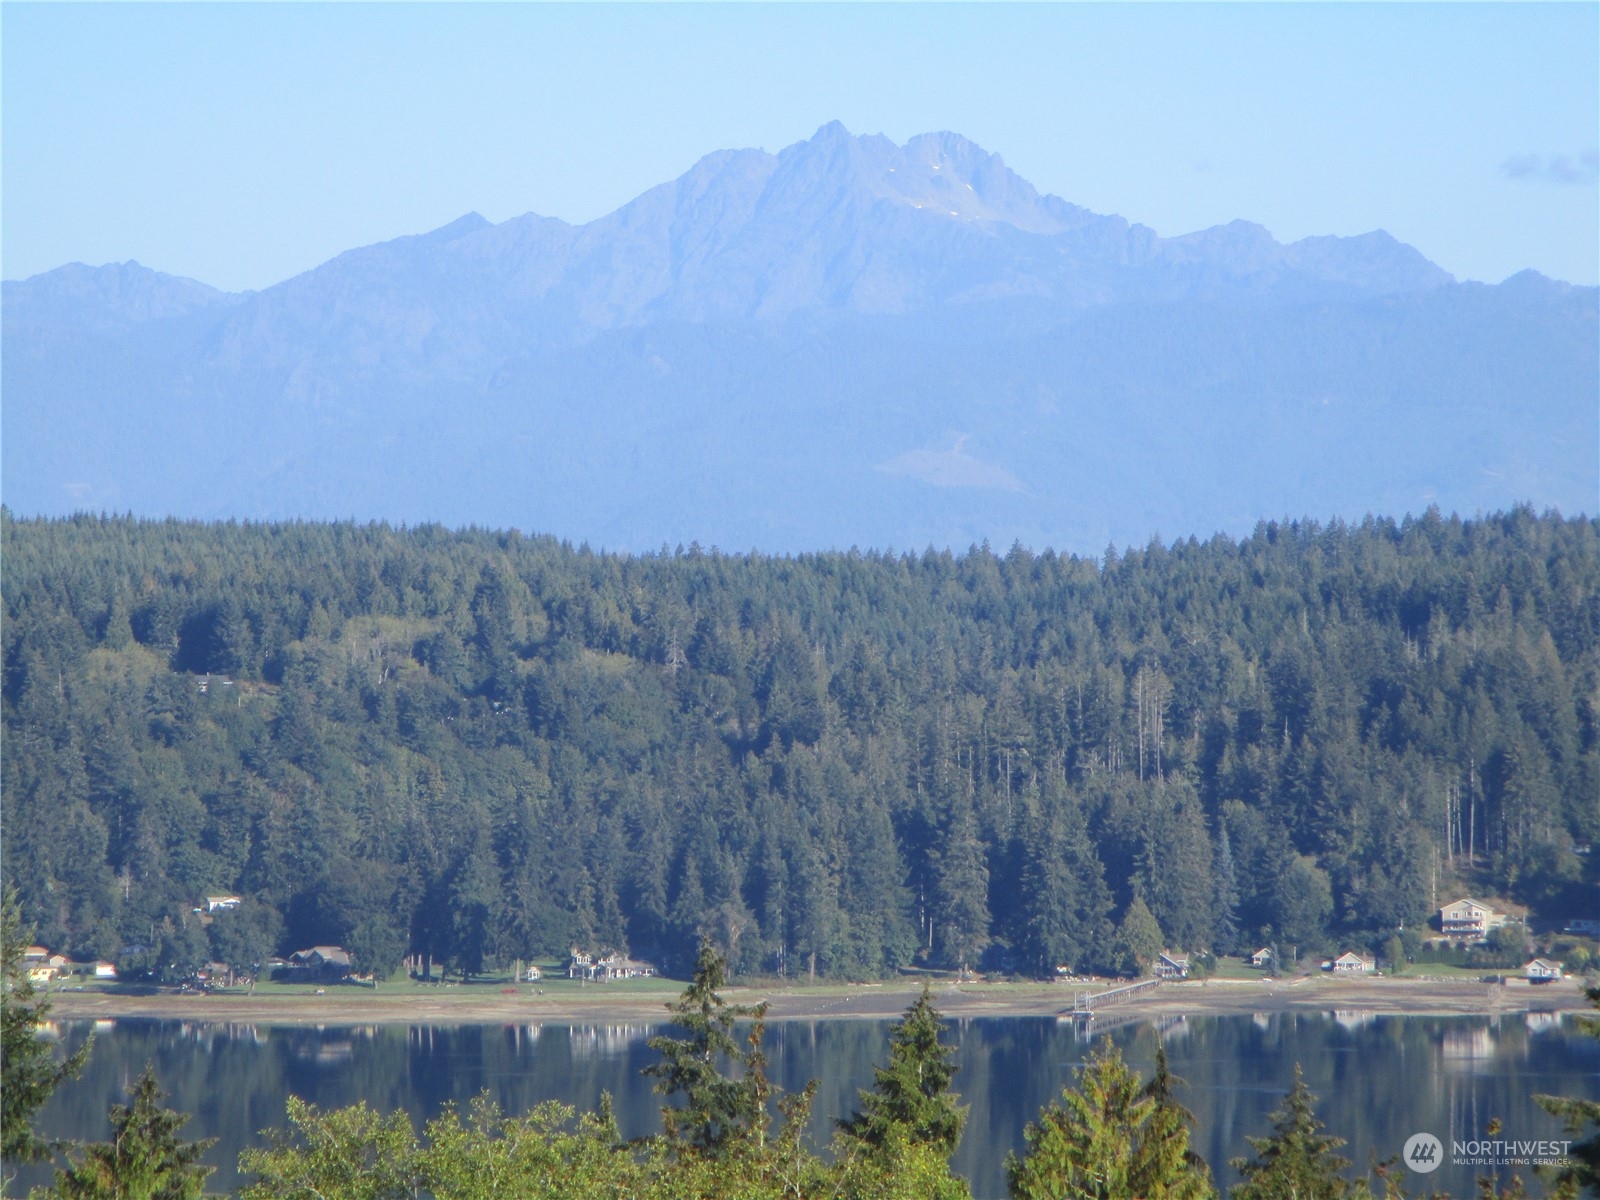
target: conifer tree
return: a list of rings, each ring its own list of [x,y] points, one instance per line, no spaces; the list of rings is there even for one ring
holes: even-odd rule
[[[948,1159],[958,1146],[968,1110],[948,1088],[957,1070],[951,1061],[953,1050],[938,1041],[944,1026],[933,1003],[930,986],[925,982],[920,996],[891,1028],[888,1066],[874,1068],[875,1082],[873,1089],[860,1089],[860,1107],[851,1117],[838,1123],[846,1135],[881,1149],[898,1135],[908,1141],[932,1146]]]
[[[450,893],[451,909],[455,916],[454,944],[456,965],[464,979],[482,972],[490,955],[494,907],[501,888],[494,852],[486,828],[480,824],[473,831],[465,853],[452,881]]]
[[[1139,1075],[1128,1067],[1108,1038],[1103,1039],[1078,1075],[1078,1088],[1064,1090],[1060,1105],[1048,1105],[1024,1133],[1028,1151],[1022,1159],[1008,1154],[1006,1170],[1011,1197],[1017,1200],[1202,1200],[1214,1194],[1204,1164],[1188,1150],[1187,1116],[1170,1097],[1171,1078],[1165,1073],[1163,1057],[1151,1087],[1142,1087]]]
[[[988,868],[970,803],[959,802],[946,834],[943,848],[935,852],[936,884],[936,909],[938,916],[939,942],[945,960],[963,973],[977,960],[989,941]]]
[[[1155,1103],[1142,1137],[1134,1182],[1134,1195],[1145,1197],[1165,1196],[1185,1200],[1212,1195],[1213,1190],[1208,1166],[1190,1144],[1190,1130],[1194,1123],[1194,1115],[1177,1101],[1173,1090],[1181,1081],[1170,1074],[1164,1045],[1157,1048],[1155,1072],[1142,1094]]]
[[[159,1106],[166,1095],[159,1090],[153,1068],[149,1065],[130,1091],[132,1104],[111,1106],[112,1140],[85,1146],[79,1159],[66,1170],[58,1171],[52,1195],[63,1200],[198,1200],[213,1168],[201,1165],[198,1158],[217,1141],[213,1138],[192,1142],[181,1142],[176,1135],[190,1117]]]
[[[726,1002],[717,992],[728,983],[727,964],[707,940],[701,941],[694,978],[678,999],[666,1006],[674,1022],[689,1032],[685,1039],[662,1035],[649,1039],[648,1046],[663,1055],[663,1061],[644,1068],[644,1074],[655,1078],[654,1090],[667,1097],[682,1096],[685,1107],[663,1106],[662,1113],[665,1133],[680,1149],[718,1157],[739,1137],[763,1140],[768,1122],[766,1103],[774,1092],[765,1075],[765,1060],[759,1048],[767,1004],[737,1005]],[[745,1049],[733,1035],[736,1022],[744,1018],[753,1018],[755,1023]]]
[[[1587,1139],[1569,1145],[1566,1164],[1553,1173],[1557,1186],[1571,1190],[1586,1189],[1592,1194],[1600,1195],[1600,1102],[1578,1098],[1537,1095],[1533,1099],[1546,1111],[1565,1120],[1567,1132],[1577,1133],[1590,1129]],[[1580,1026],[1593,1037],[1600,1038],[1600,1019],[1582,1018]],[[1586,994],[1591,1005],[1600,1009],[1600,987],[1588,988]]]
[[[1023,858],[1021,947],[1032,969],[1042,977],[1051,977],[1058,966],[1068,965],[1084,971],[1105,957],[1110,935],[1109,914],[1111,902],[1102,867],[1090,840],[1082,810],[1074,798],[1047,795],[1030,830]]]
[[[1212,870],[1213,851],[1197,797],[1185,782],[1148,785],[1139,793],[1144,811],[1135,888],[1176,950],[1195,950],[1212,944],[1217,885]]]
[[[1345,1140],[1325,1133],[1315,1113],[1315,1098],[1303,1080],[1301,1066],[1296,1063],[1294,1085],[1285,1099],[1272,1113],[1273,1131],[1271,1137],[1250,1137],[1246,1139],[1257,1153],[1255,1159],[1235,1158],[1229,1164],[1243,1176],[1243,1181],[1231,1190],[1231,1200],[1342,1200],[1351,1195],[1351,1184],[1338,1173],[1349,1166],[1349,1160],[1334,1154]]]
[[[1214,928],[1215,949],[1219,953],[1231,953],[1241,949],[1237,914],[1239,903],[1239,890],[1230,837],[1225,822],[1219,820],[1213,876],[1215,890],[1214,905],[1216,916]]]
[[[60,1083],[78,1076],[91,1049],[88,1043],[63,1061],[55,1060],[52,1043],[38,1038],[37,1031],[50,1012],[49,1000],[38,997],[23,961],[29,935],[22,929],[20,907],[14,890],[8,886],[0,903],[0,1158],[18,1162],[39,1161],[49,1157],[53,1145],[37,1136],[31,1124],[33,1116]]]

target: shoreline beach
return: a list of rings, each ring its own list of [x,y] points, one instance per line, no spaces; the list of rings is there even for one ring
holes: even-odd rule
[[[138,994],[112,991],[57,991],[49,995],[54,1020],[164,1019],[294,1025],[582,1023],[596,1021],[666,1021],[666,1006],[678,993],[658,983],[647,989],[613,985],[500,988],[394,986],[389,990],[335,986],[318,995],[277,989],[243,992]],[[1538,986],[1489,984],[1480,981],[1403,978],[1351,979],[1304,976],[1274,980],[1217,980],[1173,982],[1104,1011],[1119,1018],[1224,1015],[1294,1011],[1354,1011],[1386,1015],[1438,1016],[1527,1012],[1574,1012],[1588,1009],[1580,981],[1566,979]],[[768,1021],[895,1018],[914,1000],[919,988],[901,980],[882,984],[811,987],[729,987],[722,993],[731,1003],[769,1002]],[[947,983],[934,987],[936,1005],[947,1019],[1070,1016],[1075,997],[1071,985],[1012,983]]]

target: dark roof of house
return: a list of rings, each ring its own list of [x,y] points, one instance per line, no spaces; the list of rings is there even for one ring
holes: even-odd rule
[[[291,961],[306,962],[324,962],[348,967],[351,963],[349,953],[339,946],[315,946],[292,954]]]

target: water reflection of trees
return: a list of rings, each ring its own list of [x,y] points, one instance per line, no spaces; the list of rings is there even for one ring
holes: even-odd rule
[[[222,1138],[206,1160],[219,1168],[213,1188],[233,1187],[238,1152],[264,1128],[282,1126],[289,1093],[328,1108],[365,1101],[381,1110],[405,1109],[419,1122],[485,1091],[507,1111],[521,1112],[551,1097],[592,1109],[609,1089],[625,1135],[655,1131],[659,1102],[638,1071],[655,1057],[644,1043],[658,1027],[626,1023],[437,1026],[277,1027],[224,1023],[124,1021],[98,1031],[95,1050],[80,1081],[61,1088],[41,1117],[42,1129],[57,1136],[105,1137],[107,1110],[151,1061],[174,1106],[195,1113],[186,1134]],[[1228,1184],[1227,1158],[1245,1152],[1245,1134],[1261,1134],[1300,1061],[1329,1128],[1351,1142],[1345,1153],[1359,1164],[1396,1153],[1410,1133],[1427,1130],[1448,1141],[1478,1136],[1493,1116],[1516,1138],[1560,1137],[1558,1123],[1531,1104],[1533,1092],[1595,1096],[1600,1048],[1563,1024],[1524,1017],[1396,1018],[1332,1013],[1189,1018],[1160,1029],[1147,1021],[1120,1025],[1108,1033],[1134,1068],[1149,1075],[1159,1037],[1165,1037],[1174,1072],[1188,1081],[1181,1098],[1197,1117],[1196,1147]],[[1045,1103],[1055,1099],[1088,1053],[1092,1041],[1070,1023],[1030,1018],[951,1022],[960,1070],[953,1084],[971,1106],[966,1136],[954,1162],[980,1195],[1004,1194],[1000,1164]],[[887,1051],[887,1021],[774,1022],[767,1030],[774,1079],[790,1090],[819,1080],[812,1133],[825,1144],[834,1117],[849,1113]],[[66,1023],[58,1031],[69,1050],[89,1034],[89,1023]],[[1437,1178],[1437,1185],[1459,1193],[1472,1189],[1469,1170],[1459,1178]]]

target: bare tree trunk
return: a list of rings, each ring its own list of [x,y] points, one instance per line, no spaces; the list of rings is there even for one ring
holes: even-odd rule
[[[1468,818],[1468,836],[1467,855],[1469,866],[1473,865],[1475,849],[1475,819],[1476,803],[1475,764],[1469,763]]]
[[[1145,757],[1145,721],[1144,668],[1141,667],[1136,676],[1137,748],[1138,758],[1136,771],[1138,779],[1142,782]]]

